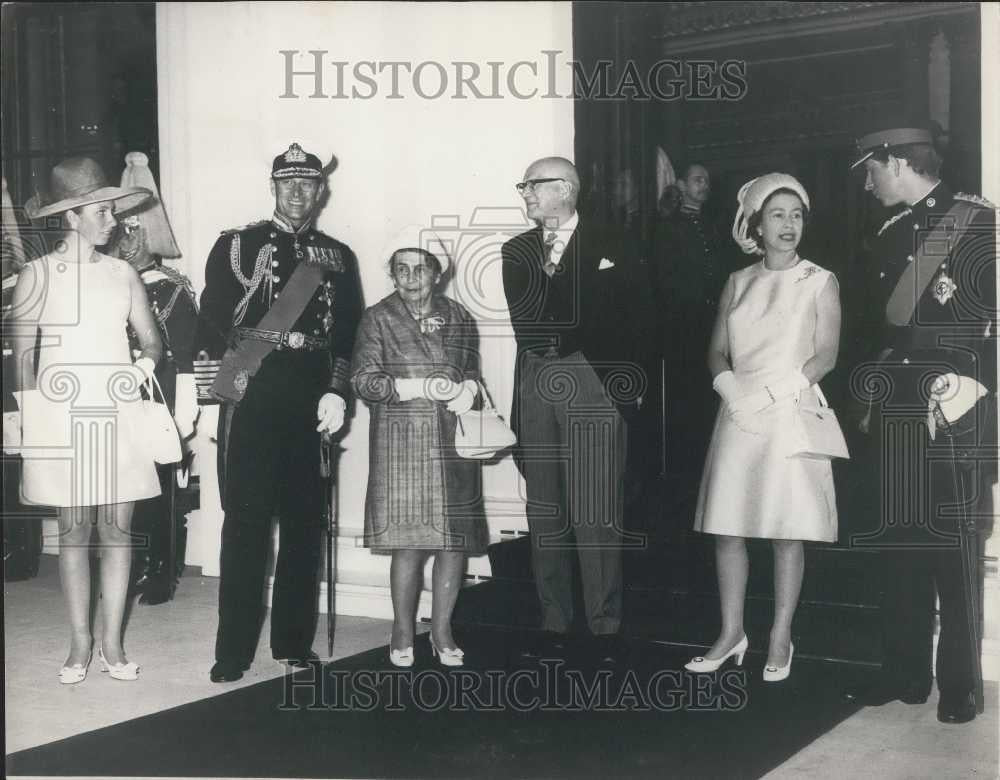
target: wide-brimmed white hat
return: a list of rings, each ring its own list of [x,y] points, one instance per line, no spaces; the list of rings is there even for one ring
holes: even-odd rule
[[[803,185],[791,175],[783,173],[770,173],[749,181],[742,186],[737,196],[739,207],[735,217],[732,229],[732,236],[745,254],[763,254],[762,250],[754,239],[748,235],[750,218],[760,209],[771,194],[780,189],[790,189],[798,195],[806,209],[810,208],[809,197]]]
[[[98,163],[92,159],[83,157],[65,159],[52,169],[47,192],[40,192],[28,200],[25,207],[29,217],[35,219],[65,212],[71,209],[99,202],[113,201],[119,211],[132,209],[151,197],[153,193],[141,187],[122,188],[109,185],[107,178]]]

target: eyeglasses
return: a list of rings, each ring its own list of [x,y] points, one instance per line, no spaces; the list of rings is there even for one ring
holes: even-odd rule
[[[535,178],[514,184],[515,188],[519,195],[523,195],[526,191],[531,191],[533,192],[538,185],[553,182],[560,182],[567,181],[563,178]]]

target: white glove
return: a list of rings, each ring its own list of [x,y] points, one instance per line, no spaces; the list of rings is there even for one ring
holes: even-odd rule
[[[959,376],[953,372],[937,376],[931,387],[928,408],[928,422],[931,439],[935,438],[937,424],[934,414],[935,407],[939,408],[941,415],[947,423],[954,423],[974,406],[977,401],[988,393],[987,389],[977,381],[969,377]]]
[[[736,379],[734,372],[729,369],[718,374],[713,380],[712,386],[726,404],[731,406],[737,400],[744,395],[743,391]]]
[[[773,403],[770,396],[766,390],[761,390],[748,394],[730,369],[717,375],[713,381],[713,387],[725,403],[729,414],[733,415],[737,413],[751,414],[761,411]]]
[[[447,409],[456,414],[463,414],[469,411],[472,407],[478,394],[478,383],[472,380],[464,380],[459,387],[459,392],[452,400],[447,403]]]
[[[419,378],[396,378],[394,381],[396,392],[398,394],[400,401],[407,401],[419,398],[426,398],[424,391],[424,380]]]
[[[316,430],[330,434],[336,433],[343,425],[345,418],[346,404],[343,398],[337,394],[328,392],[323,395],[318,403],[317,418],[320,422]]]
[[[198,414],[197,395],[194,374],[177,374],[175,388],[175,404],[174,417],[181,439],[187,439],[194,431],[194,424]]]
[[[796,395],[811,386],[810,382],[800,370],[795,370],[777,381],[766,385],[772,398],[776,402],[792,395]]]
[[[395,378],[396,391],[402,401],[406,401],[421,398],[437,401],[446,402],[456,397],[462,389],[460,385],[444,377],[437,376],[422,378]]]
[[[141,374],[141,378],[138,379],[140,384],[151,380],[155,372],[156,363],[150,357],[141,357],[133,363],[134,368],[138,369]]]
[[[22,444],[21,417],[21,411],[12,411],[3,413],[3,450],[6,454],[13,455],[17,453]]]

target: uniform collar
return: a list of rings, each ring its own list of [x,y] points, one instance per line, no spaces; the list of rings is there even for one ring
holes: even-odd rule
[[[271,219],[272,223],[283,232],[295,235],[302,235],[311,228],[313,222],[311,218],[302,224],[297,231],[282,215],[275,211]]]
[[[949,208],[948,205],[952,199],[952,194],[943,182],[939,181],[926,192],[923,197],[909,207],[911,211],[915,212],[938,211]]]

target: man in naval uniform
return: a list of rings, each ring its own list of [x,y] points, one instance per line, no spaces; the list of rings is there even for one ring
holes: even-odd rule
[[[925,702],[931,690],[935,592],[940,602],[940,632],[935,665],[939,691],[938,720],[947,723],[964,723],[974,719],[981,690],[979,622],[979,539],[976,527],[976,505],[995,481],[995,453],[996,363],[996,210],[982,199],[954,194],[937,178],[941,163],[928,130],[918,127],[883,130],[861,138],[856,166],[866,166],[865,189],[884,205],[901,209],[881,227],[873,245],[873,282],[878,288],[883,325],[877,337],[877,360],[857,374],[857,386],[870,393],[870,411],[861,425],[880,446],[882,469],[881,511],[876,530],[852,537],[853,545],[880,549],[886,576],[883,606],[883,667],[876,685],[846,692],[849,699],[876,706],[898,699],[911,705]]]
[[[222,402],[219,425],[219,476],[224,512],[216,660],[210,675],[213,682],[237,681],[252,662],[262,614],[261,604],[272,515],[280,516],[280,544],[273,588],[270,639],[273,658],[293,666],[304,666],[318,659],[311,649],[316,627],[315,607],[324,499],[320,470],[321,434],[333,434],[343,426],[349,395],[349,365],[362,307],[356,258],[349,247],[316,229],[312,223],[325,192],[324,170],[319,158],[294,143],[273,161],[270,188],[276,202],[272,218],[221,234],[206,263],[206,284],[201,300],[199,348],[223,362],[210,392]]]

